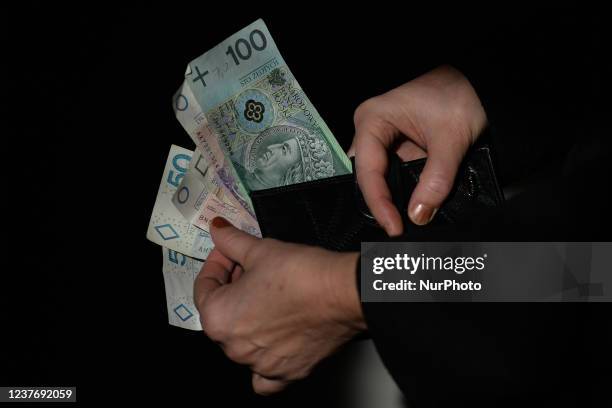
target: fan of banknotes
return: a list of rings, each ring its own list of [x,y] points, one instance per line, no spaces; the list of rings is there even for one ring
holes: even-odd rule
[[[194,151],[174,145],[171,146],[147,232],[147,238],[163,247],[163,270],[170,325],[201,331],[199,317],[193,301],[193,283],[206,258],[214,246],[208,232],[210,220],[218,216],[224,217],[237,227],[255,236],[262,235],[248,194],[253,191],[315,180],[350,173],[350,162],[325,123],[302,90],[280,54],[264,22],[260,19],[241,30],[190,63],[186,70],[183,84],[172,99],[175,115],[196,145]]]

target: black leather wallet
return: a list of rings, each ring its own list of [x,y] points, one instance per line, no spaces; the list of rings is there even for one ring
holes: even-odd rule
[[[269,237],[287,241],[321,246],[332,250],[345,251],[359,250],[361,241],[385,241],[389,239],[384,230],[377,224],[366,205],[354,173],[303,183],[252,192],[251,197],[263,237]],[[429,225],[451,224],[467,220],[474,214],[487,208],[500,205],[504,199],[496,179],[488,147],[480,147],[469,152],[459,170],[453,190]],[[422,228],[409,221],[406,210],[411,194],[415,187],[425,163],[425,159],[403,162],[393,153],[389,158],[389,167],[387,179],[394,203],[402,215],[405,237],[411,237],[411,230]]]

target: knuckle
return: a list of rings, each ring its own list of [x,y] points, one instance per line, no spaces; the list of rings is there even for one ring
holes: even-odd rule
[[[285,252],[287,243],[271,238],[263,238],[247,248],[244,254],[245,266],[252,266],[259,262],[264,262],[269,259],[274,259],[277,263],[283,261],[284,257],[280,256],[273,256]]]
[[[356,107],[353,117],[354,123],[356,124],[368,117],[371,113],[375,111],[377,104],[378,106],[379,97],[373,97],[366,100]]]
[[[280,370],[282,367],[276,359],[272,359],[265,356],[258,360],[253,366],[254,370],[263,376],[270,377],[282,377],[286,374]]]
[[[194,304],[200,315],[200,319],[202,316],[202,314],[205,308],[205,297],[201,292],[197,290],[197,282],[200,278],[198,276],[194,285],[194,294],[193,292],[194,300]]]
[[[266,239],[263,240],[247,248],[244,254],[244,260],[245,266],[252,265],[260,258],[262,251],[266,246]]]
[[[424,184],[424,188],[426,192],[435,195],[436,197],[443,196],[447,195],[450,191],[452,187],[452,181],[445,177],[441,175],[432,175]]]
[[[208,337],[215,341],[223,341],[227,336],[226,323],[221,311],[216,308],[214,304],[210,304],[210,303],[203,308],[202,307],[200,314],[200,320],[202,328]]]
[[[232,230],[225,238],[225,241],[226,245],[231,246],[235,246],[240,240],[242,236],[241,235],[240,231],[236,231]]]
[[[293,381],[297,381],[302,380],[306,378],[311,374],[313,367],[311,366],[305,366],[301,368],[294,371],[288,376],[288,380]]]
[[[194,289],[193,293],[194,301],[196,308],[200,313],[205,309],[207,298],[208,300],[208,293],[202,289],[200,285],[204,283],[206,276],[201,273],[199,273],[196,278],[194,285]]]
[[[226,347],[225,347],[224,351],[227,357],[231,360],[237,363],[242,364],[247,362],[248,353],[249,351],[243,346],[231,343]]]

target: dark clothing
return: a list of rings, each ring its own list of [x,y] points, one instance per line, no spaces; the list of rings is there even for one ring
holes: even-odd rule
[[[597,20],[569,14],[555,19],[554,27],[541,16],[519,19],[505,26],[479,26],[479,31],[461,38],[470,48],[461,47],[448,61],[466,75],[480,96],[489,120],[488,143],[492,146],[497,174],[503,186],[516,185],[520,193],[512,197],[499,210],[484,214],[464,225],[424,230],[420,237],[406,236],[405,240],[476,241],[591,241],[608,240],[611,223],[609,212],[611,147],[609,122],[605,121],[603,86],[604,74],[603,50]],[[540,401],[552,406],[577,404],[584,406],[604,397],[603,385],[610,383],[609,348],[610,307],[606,304],[466,304],[363,303],[363,309],[371,335],[384,362],[410,402],[417,406],[444,406],[513,405]]]

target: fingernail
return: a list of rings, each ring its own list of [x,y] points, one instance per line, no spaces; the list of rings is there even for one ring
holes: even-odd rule
[[[413,223],[420,225],[426,225],[432,220],[436,213],[438,209],[424,204],[418,204],[412,208],[409,212],[409,216]]]
[[[224,228],[232,225],[225,218],[221,217],[216,217],[212,220],[211,224],[213,227],[218,228]]]

